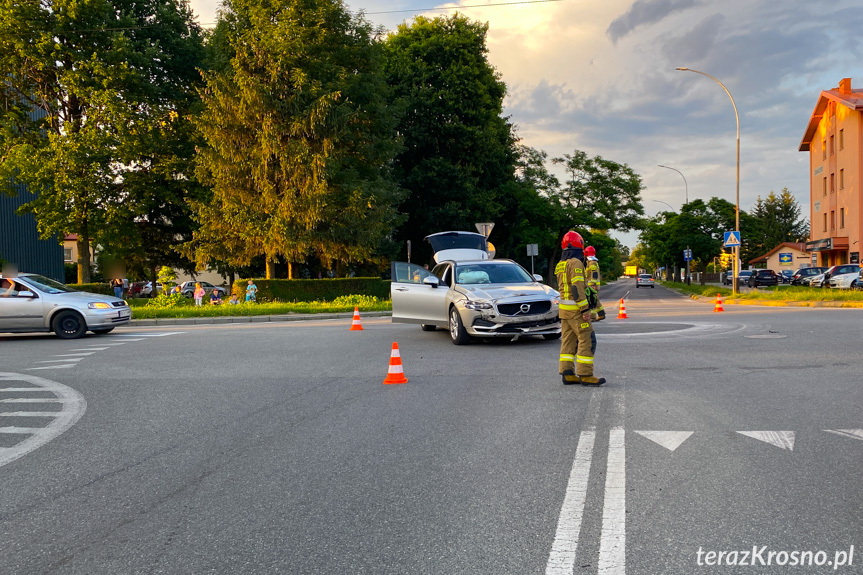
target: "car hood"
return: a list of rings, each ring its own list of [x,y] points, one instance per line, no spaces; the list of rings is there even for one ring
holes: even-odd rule
[[[125,300],[111,296],[87,292],[75,291],[77,292],[71,292],[55,294],[44,294],[43,292],[39,292],[40,294],[50,298],[54,301],[83,302],[90,302],[99,301],[109,303],[118,302],[122,302]]]
[[[545,297],[556,297],[559,295],[557,291],[550,287],[543,284],[536,283],[511,286],[501,285],[469,286],[458,285],[455,290],[472,300],[486,300],[490,301],[494,300]]]

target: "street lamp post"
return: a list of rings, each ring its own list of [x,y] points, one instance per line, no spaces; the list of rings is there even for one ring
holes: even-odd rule
[[[691,285],[690,272],[691,248],[688,241],[686,249],[689,256],[685,258],[686,262],[686,281],[687,285]],[[658,165],[658,167],[669,169],[674,171],[681,175],[684,181],[685,185],[685,200],[686,200],[684,205],[688,205],[688,183],[685,177],[682,172],[675,168],[663,165]]]
[[[681,71],[690,71],[710,78],[720,85],[730,99],[734,109],[737,127],[736,136],[736,207],[735,211],[736,219],[735,223],[736,231],[740,231],[740,211],[739,207],[740,171],[740,134],[739,115],[736,105],[732,96],[724,84],[711,75],[685,67],[677,67],[676,70]],[[739,254],[740,246],[734,246],[735,256],[733,266],[733,274],[732,291],[735,296],[737,292],[737,279],[739,275]]]
[[[659,203],[662,203],[670,208],[675,214],[677,213],[675,209],[668,203],[661,200],[654,200],[656,199],[652,200],[655,201]],[[666,278],[667,278],[669,277],[668,270],[669,265],[667,263],[666,266]],[[673,279],[676,281],[676,270],[675,270]]]

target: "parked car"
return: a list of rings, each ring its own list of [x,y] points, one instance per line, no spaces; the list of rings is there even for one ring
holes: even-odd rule
[[[141,297],[153,297],[152,282],[146,282],[141,288],[140,293]],[[158,293],[163,293],[164,287],[161,282],[157,282],[157,289]]]
[[[117,326],[129,323],[132,312],[125,300],[111,296],[77,291],[59,282],[37,274],[23,273],[11,278],[0,276],[0,332],[53,332],[62,339],[80,338],[88,331],[98,334],[107,334]]]
[[[187,281],[180,284],[180,289],[183,296],[191,298],[193,296],[196,285],[196,283],[200,283],[202,287],[205,291],[206,295],[211,295],[213,291],[218,291],[223,298],[227,292],[226,288],[214,285],[208,282],[202,281],[197,282],[193,281]]]
[[[750,274],[746,284],[750,287],[769,286],[777,286],[779,283],[779,277],[773,270],[765,269],[761,269],[755,270]]]
[[[753,271],[747,270],[742,270],[738,272],[738,277],[739,281],[738,285],[743,284],[745,285]],[[731,285],[733,273],[728,273],[725,278],[724,285]]]
[[[848,274],[841,274],[830,278],[831,287],[839,289],[846,289],[863,290],[863,267],[855,274],[852,273]]]
[[[533,276],[517,263],[506,259],[490,259],[485,236],[470,232],[443,232],[426,237],[435,252],[434,258],[437,263],[431,271],[417,264],[393,261],[391,268],[392,321],[398,323],[417,323],[425,331],[433,331],[439,327],[448,329],[452,342],[457,345],[467,344],[472,338],[505,337],[515,340],[524,336],[541,336],[546,339],[558,339],[561,335],[561,325],[558,316],[559,292],[541,282],[541,276]]]
[[[644,286],[654,288],[655,286],[655,280],[651,275],[647,274],[639,274],[636,279],[636,288]]]
[[[801,268],[795,271],[792,276],[791,285],[808,285],[809,282],[813,277],[823,273],[828,268],[824,267],[812,266],[814,267]]]
[[[829,281],[832,276],[849,273],[857,273],[861,267],[857,264],[845,264],[841,265],[832,266],[819,276],[815,276],[809,283],[810,287],[824,288],[829,287]]]
[[[859,275],[861,267],[857,264],[846,264],[844,265],[836,266],[837,269],[831,273],[827,280],[828,287],[833,288],[840,288],[840,285],[850,287],[850,283],[856,280]]]
[[[781,283],[786,284],[790,284],[793,276],[793,271],[789,269],[783,269],[778,273]]]

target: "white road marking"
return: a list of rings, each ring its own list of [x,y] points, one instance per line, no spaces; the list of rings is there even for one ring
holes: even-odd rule
[[[634,432],[673,452],[695,432],[690,431],[636,431]]]
[[[83,348],[68,350],[69,351],[101,351],[109,349],[108,347],[89,347],[87,348]]]
[[[859,440],[863,440],[863,429],[839,429],[835,430],[824,430],[824,431],[842,436],[851,438]]]
[[[60,398],[55,397],[53,398],[16,398],[0,399],[0,403],[62,403],[65,401]]]
[[[738,434],[753,438],[775,446],[785,450],[793,451],[795,436],[795,431],[737,431]]]
[[[0,388],[0,392],[22,392],[43,391],[47,391],[54,392],[60,388],[41,387],[37,388],[31,387],[8,387],[6,388]]]
[[[8,426],[4,427],[0,427],[0,433],[13,434],[32,434],[40,432],[43,428],[17,427]]]
[[[85,357],[91,355],[92,355],[96,352],[75,352],[77,353],[63,354],[57,354],[52,357]]]
[[[27,371],[35,370],[58,369],[63,369],[75,367],[78,364],[72,363],[65,363],[61,364],[30,368],[24,369]]]
[[[126,341],[122,342],[116,343],[109,343],[103,345],[110,346],[121,346],[126,344],[128,342]]]
[[[578,541],[584,510],[595,437],[595,431],[582,431],[578,443],[562,508],[560,514],[556,534],[548,560],[546,570],[546,575],[571,575],[574,568]]]
[[[626,545],[625,520],[626,513],[625,508],[626,478],[625,467],[625,433],[623,428],[617,427],[610,430],[605,491],[598,568],[598,575],[625,575],[625,549]]]
[[[0,448],[0,467],[20,458],[62,434],[79,420],[85,411],[87,406],[86,401],[78,392],[62,384],[35,376],[15,373],[0,373],[0,381],[22,381],[35,387],[25,389],[29,391],[52,391],[63,406],[62,411],[52,412],[21,411],[17,412],[0,412],[0,422],[6,421],[5,417],[45,417],[52,419],[44,428],[31,429],[32,433],[24,431],[29,437],[11,447]],[[10,429],[27,430],[31,428],[19,428],[2,426],[0,429]],[[18,433],[15,431],[3,431],[7,433]]]
[[[45,360],[34,362],[37,363],[54,363],[71,362],[75,362],[80,361],[85,358],[82,357],[80,358],[70,358],[58,360]]]
[[[116,334],[113,334],[109,337],[145,337],[143,338],[152,337],[163,337],[172,335],[176,335],[186,333],[184,332],[164,332],[162,333],[136,333],[124,334],[120,333]]]

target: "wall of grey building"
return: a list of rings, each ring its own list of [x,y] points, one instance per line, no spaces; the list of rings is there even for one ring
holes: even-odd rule
[[[57,237],[42,241],[39,237],[35,220],[32,214],[17,215],[17,209],[34,198],[23,185],[15,185],[15,195],[10,196],[0,191],[0,257],[7,262],[17,264],[19,272],[38,273],[62,282],[65,281],[63,247]]]

